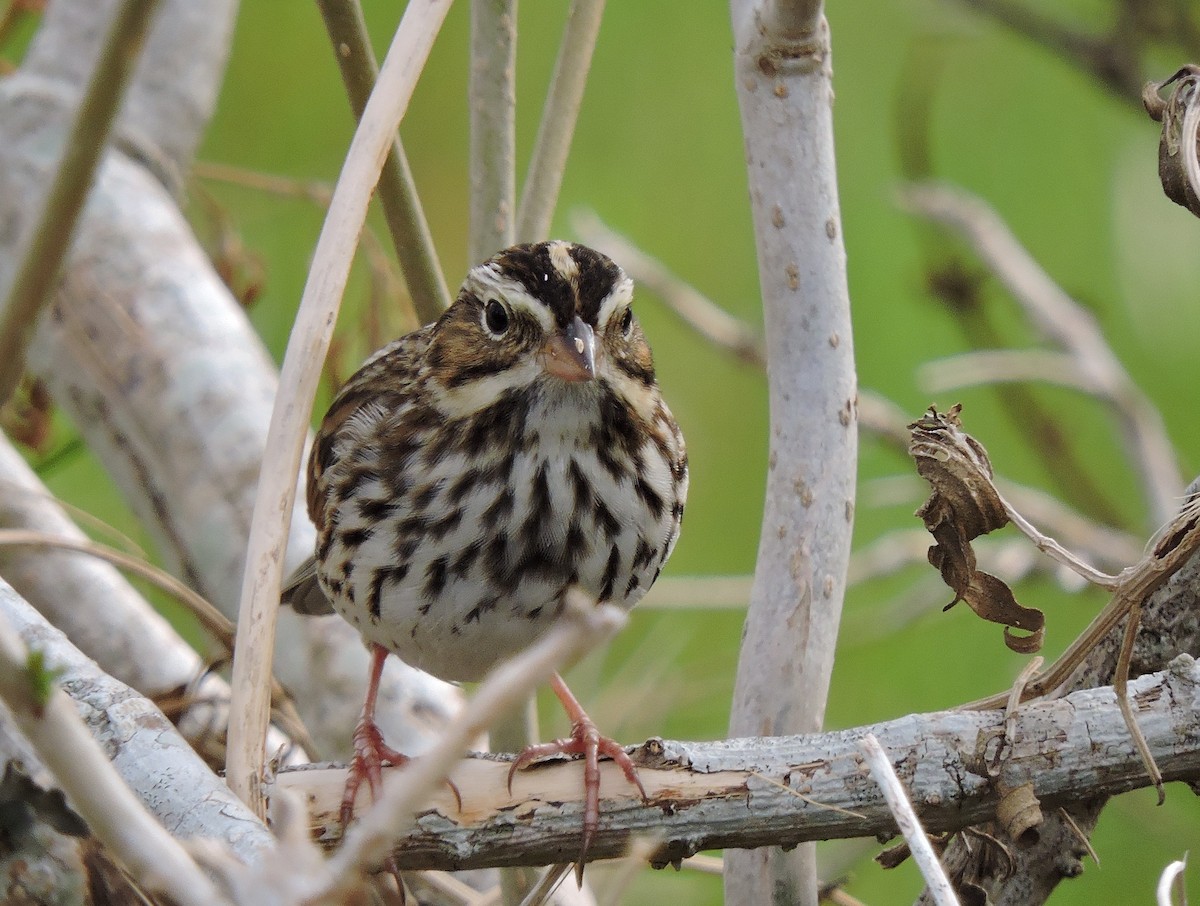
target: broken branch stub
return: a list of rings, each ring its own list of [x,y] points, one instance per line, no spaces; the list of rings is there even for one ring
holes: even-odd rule
[[[920,476],[930,483],[932,494],[916,512],[936,542],[926,555],[956,596],[945,609],[963,600],[979,617],[1005,626],[1004,636],[1007,647],[1022,654],[1039,651],[1044,637],[1044,612],[1021,606],[1003,580],[977,569],[971,540],[1006,525],[1009,519],[1003,502],[993,482],[992,468],[984,447],[963,431],[959,415],[962,406],[956,405],[943,414],[931,406],[919,420],[908,426],[911,433],[909,450]],[[1027,634],[1014,635],[1014,628]]]

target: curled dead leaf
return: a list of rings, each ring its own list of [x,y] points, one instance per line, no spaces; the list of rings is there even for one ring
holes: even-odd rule
[[[1001,799],[997,806],[997,821],[1003,828],[1019,849],[1028,849],[1037,843],[1040,838],[1040,828],[1045,818],[1031,781],[1015,787],[1007,787],[1002,784],[999,788]]]
[[[1005,506],[993,482],[993,472],[985,448],[962,429],[959,404],[942,414],[932,407],[919,420],[908,426],[911,433],[909,451],[916,463],[917,472],[931,485],[932,493],[916,513],[936,541],[926,555],[955,596],[946,609],[963,600],[979,617],[1005,626],[1004,635],[1007,647],[1022,654],[1039,651],[1044,635],[1044,614],[1039,610],[1021,606],[1003,580],[978,570],[971,540],[1006,525],[1009,520]],[[1013,634],[1013,629],[1023,631],[1024,635]]]
[[[1160,179],[1164,192],[1170,199],[1200,217],[1200,186],[1196,185],[1198,141],[1197,128],[1200,122],[1200,67],[1189,63],[1164,81],[1147,83],[1143,90],[1143,104],[1152,119],[1162,124],[1159,147],[1158,165]],[[1161,96],[1162,89],[1174,85],[1170,98],[1164,101]]]

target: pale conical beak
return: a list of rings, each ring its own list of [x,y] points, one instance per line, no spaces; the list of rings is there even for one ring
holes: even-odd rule
[[[569,382],[579,382],[595,379],[595,338],[593,329],[576,315],[573,322],[551,336],[545,343],[542,350],[543,365],[548,374]]]

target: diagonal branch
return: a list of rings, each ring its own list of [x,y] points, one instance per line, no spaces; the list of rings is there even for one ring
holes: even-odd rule
[[[449,5],[449,0],[407,8],[348,152],[317,246],[281,371],[281,391],[273,410],[262,470],[256,498],[240,604],[233,673],[233,713],[230,721],[227,775],[231,787],[260,817],[266,812],[261,792],[269,703],[267,699],[285,546],[309,415],[356,244],[379,171]]]
[[[561,43],[516,215],[515,237],[517,241],[532,242],[548,238],[552,220],[604,11],[605,0],[573,0]]]
[[[398,135],[393,141],[379,178],[378,192],[387,223],[419,324],[432,323],[449,305],[451,300],[402,142]],[[356,0],[319,0],[318,4],[332,42],[343,80],[356,120],[360,120],[378,75],[378,66],[369,41],[360,3]]]
[[[63,154],[36,223],[0,310],[0,403],[7,401],[15,389],[24,370],[27,347],[37,325],[38,314],[50,299],[50,290],[60,270],[119,107],[159,0],[124,0],[116,12],[70,133],[66,136]]]
[[[1131,378],[1109,345],[1093,315],[1068,295],[1045,272],[987,203],[961,190],[935,185],[916,185],[905,191],[904,202],[915,212],[946,227],[966,241],[1022,308],[1032,324],[1051,342],[1070,355],[1080,375],[1094,394],[1104,397],[1117,418],[1132,467],[1136,469],[1156,525],[1167,521],[1176,510],[1182,483],[1176,458],[1160,414]]]

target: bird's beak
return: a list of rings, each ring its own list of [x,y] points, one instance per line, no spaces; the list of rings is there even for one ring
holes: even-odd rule
[[[543,345],[542,355],[545,372],[570,383],[592,380],[595,376],[595,338],[593,329],[576,315],[574,320],[561,330],[554,333]]]

